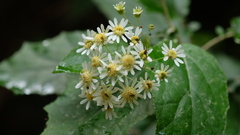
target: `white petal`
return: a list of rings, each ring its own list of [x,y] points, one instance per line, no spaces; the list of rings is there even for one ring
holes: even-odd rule
[[[177,60],[174,60],[174,63],[179,67],[180,66]]]
[[[184,63],[181,59],[177,58],[176,59],[177,61],[182,64]]]
[[[84,48],[77,49],[76,52],[79,53],[81,52],[86,48],[82,47]]]
[[[133,76],[135,73],[133,69],[130,70],[130,71]]]
[[[107,73],[103,73],[100,75],[100,79],[102,79],[106,77],[107,75]]]
[[[89,99],[85,99],[81,101],[80,104],[83,104],[87,102],[88,100]]]
[[[168,55],[167,57],[166,55],[163,60],[166,61],[169,59]]]

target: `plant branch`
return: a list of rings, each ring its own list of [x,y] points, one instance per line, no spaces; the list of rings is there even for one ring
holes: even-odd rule
[[[173,26],[171,22],[170,16],[168,10],[168,8],[166,4],[165,0],[161,0],[161,3],[165,16],[166,19],[169,27],[172,27]]]
[[[221,35],[214,38],[209,41],[202,46],[202,49],[207,50],[213,46],[226,39],[229,38],[233,37],[233,33],[232,32],[228,32],[224,35]]]

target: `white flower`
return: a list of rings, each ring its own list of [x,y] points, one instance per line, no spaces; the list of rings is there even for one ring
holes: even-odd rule
[[[121,93],[118,97],[119,101],[119,104],[121,104],[121,107],[124,107],[126,103],[130,103],[129,104],[132,109],[134,108],[133,103],[137,105],[138,105],[138,104],[137,100],[139,96],[141,99],[142,95],[138,93],[140,93],[140,90],[139,92],[138,88],[136,84],[137,78],[134,78],[134,79],[131,84],[132,85],[129,85],[127,77],[125,79],[125,85],[121,82],[117,83],[123,88],[119,89],[121,88],[118,89],[122,92]]]
[[[134,9],[133,8],[133,13],[136,18],[139,18],[142,12],[143,12],[142,7],[139,6],[137,7]]]
[[[103,64],[105,66],[101,67],[98,67],[98,68],[100,75],[100,79],[102,79],[106,77],[107,77],[107,82],[108,84],[109,80],[111,80],[111,84],[114,86],[117,80],[117,79],[123,82],[124,80],[122,79],[122,75],[127,75],[127,72],[122,70],[121,69],[118,58],[116,55],[114,60],[113,61],[111,54],[108,54],[108,63],[107,65],[104,61]]]
[[[100,89],[93,94],[93,96],[96,98],[92,99],[97,102],[97,106],[101,106],[103,105],[105,109],[108,109],[108,107],[113,108],[113,105],[119,103],[116,101],[118,101],[117,97],[112,94],[118,91],[117,90],[117,89],[112,86],[112,85],[108,87],[109,86],[106,86],[102,81],[101,83],[101,89]]]
[[[117,114],[115,113],[113,108],[108,107],[107,109],[103,108],[102,107],[102,111],[106,111],[105,118],[111,120],[112,120],[113,117],[117,118]]]
[[[165,66],[163,66],[165,65],[161,63],[161,69],[160,70],[156,70],[155,74],[156,72],[155,76],[157,80],[157,81],[159,84],[161,80],[165,80],[163,81],[168,82],[167,77],[170,77],[171,76],[170,71],[171,73],[172,69],[169,69],[169,65]]]
[[[109,20],[110,28],[111,31],[112,29],[112,32],[109,32],[107,35],[109,36],[108,39],[114,41],[116,40],[118,44],[120,42],[120,38],[122,38],[126,43],[127,41],[128,40],[124,37],[124,33],[125,34],[130,30],[134,28],[131,26],[129,26],[125,28],[126,24],[127,26],[128,20],[123,18],[122,18],[119,24],[116,18],[114,18],[114,22],[113,22]]]
[[[94,43],[91,47],[90,49],[92,49],[90,50],[97,49],[97,47],[100,52],[102,50],[102,46],[103,46],[109,43],[113,43],[108,39],[107,34],[108,36],[109,27],[108,27],[105,29],[103,24],[101,24],[100,27],[97,27],[97,33],[92,37],[86,37],[89,39],[94,41]]]
[[[127,37],[131,40],[130,45],[133,46],[139,43],[140,41],[140,37],[139,37],[142,31],[142,28],[137,27],[134,34],[131,30],[127,33],[126,34]]]
[[[143,64],[146,59],[148,62],[152,62],[152,61],[151,57],[147,56],[152,52],[153,49],[152,48],[148,50],[144,48],[143,43],[141,42],[138,43],[140,44],[135,45],[134,48],[136,51],[131,51],[132,54],[137,55],[140,60],[141,58],[141,60]],[[142,64],[141,66],[143,66]]]
[[[98,50],[95,50],[91,52],[89,56],[89,57],[91,60],[91,66],[96,68],[102,66],[103,66],[103,62],[107,60],[107,56],[106,58],[107,53],[102,53]]]
[[[134,9],[133,8],[133,13],[135,16],[135,14],[139,15],[143,12],[142,7],[139,6]]]
[[[80,104],[84,104],[87,103],[86,106],[86,110],[88,110],[90,106],[91,101],[93,101],[94,97],[94,95],[93,95],[95,92],[95,90],[91,90],[93,89],[89,90],[86,90],[82,92],[79,96],[79,97],[84,98],[86,99],[83,99],[80,103]],[[99,89],[99,84],[97,84],[97,89]]]
[[[180,59],[178,58],[183,58],[187,56],[184,54],[184,50],[180,49],[181,47],[181,45],[179,45],[175,48],[172,48],[172,42],[170,39],[169,48],[168,47],[164,42],[163,45],[162,49],[163,49],[162,53],[165,55],[163,60],[165,61],[169,59],[173,59],[175,64],[178,66],[180,66],[179,63],[183,64],[184,62]]]
[[[117,3],[119,4],[113,5],[116,10],[117,10],[120,15],[124,14],[125,9],[124,4],[125,6],[125,2],[124,2],[120,1],[122,2]]]
[[[134,55],[130,52],[131,46],[129,46],[125,49],[122,45],[122,50],[123,54],[121,55],[117,52],[115,50],[116,55],[120,58],[120,64],[121,62],[120,68],[121,66],[122,70],[126,70],[127,72],[130,71],[133,76],[135,74],[134,69],[141,70],[140,66],[141,68],[143,64],[143,61],[137,61],[138,56]]]
[[[150,91],[151,90],[156,90],[160,89],[158,88],[160,85],[159,83],[155,83],[155,80],[149,80],[147,72],[145,72],[145,76],[144,80],[141,76],[140,78],[140,82],[136,85],[138,86],[140,92],[144,91],[143,98],[146,99],[147,95],[150,99],[152,97]]]
[[[89,55],[91,50],[92,49],[90,49],[93,44],[94,44],[94,40],[92,39],[95,34],[95,32],[91,30],[92,31],[88,30],[87,31],[87,36],[84,34],[82,34],[82,36],[84,40],[84,42],[78,42],[79,45],[83,47],[81,48],[76,50],[77,53],[83,52],[81,53],[82,55],[85,54]]]
[[[80,88],[85,87],[87,89],[96,89],[96,87],[94,83],[98,82],[98,80],[97,79],[93,79],[99,75],[99,74],[96,69],[95,69],[91,67],[90,63],[87,63],[85,60],[82,65],[83,69],[81,73],[80,74],[80,82],[74,87],[76,88]]]

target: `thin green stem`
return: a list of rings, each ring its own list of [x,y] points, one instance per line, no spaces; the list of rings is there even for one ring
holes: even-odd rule
[[[163,59],[165,57],[160,57],[162,58],[155,59],[152,61],[157,61]]]
[[[161,2],[161,3],[165,16],[166,19],[169,27],[173,27],[170,17],[168,10],[168,8],[166,4],[166,1],[164,0],[160,0]]]
[[[229,38],[233,37],[233,32],[227,32],[225,35],[221,35],[214,38],[210,40],[202,46],[202,49],[207,50],[213,46],[226,39]]]
[[[113,55],[112,53],[106,45],[105,46],[105,47],[110,54]]]

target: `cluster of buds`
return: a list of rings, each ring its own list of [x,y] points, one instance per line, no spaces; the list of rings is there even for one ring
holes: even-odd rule
[[[83,40],[77,43],[81,46],[75,51],[81,55],[87,55],[89,59],[82,63],[82,70],[80,74],[80,82],[74,87],[81,90],[81,94],[79,96],[84,99],[79,104],[86,104],[87,111],[90,107],[91,102],[95,102],[97,106],[101,106],[103,111],[106,111],[106,119],[111,119],[118,116],[114,111],[114,108],[124,108],[125,105],[129,104],[132,109],[134,109],[134,104],[138,106],[138,99],[152,98],[151,91],[154,90],[158,90],[160,85],[161,79],[168,83],[168,79],[171,75],[172,68],[161,63],[161,68],[155,71],[155,79],[150,80],[146,70],[151,70],[146,67],[147,63],[154,61],[149,55],[154,50],[150,47],[146,47],[141,40],[142,28],[140,27],[129,26],[128,20],[123,18],[119,21],[115,18],[109,21],[109,25],[105,28],[102,24],[96,29],[98,31],[88,30],[86,35],[82,34]],[[180,45],[175,48],[172,47],[172,42],[171,40],[169,48],[165,43],[162,48],[164,56],[163,61],[173,59],[176,65],[179,66],[179,63],[184,63],[180,58],[186,57],[183,50],[182,50]],[[121,2],[113,6],[119,14],[123,14],[125,10],[124,6],[125,2]],[[134,15],[140,17],[142,11],[141,7],[137,7],[134,11]]]

